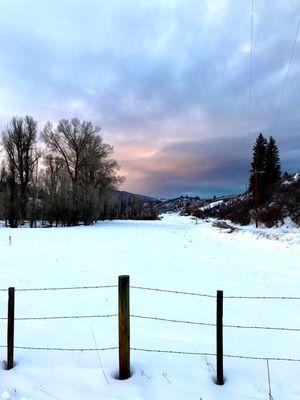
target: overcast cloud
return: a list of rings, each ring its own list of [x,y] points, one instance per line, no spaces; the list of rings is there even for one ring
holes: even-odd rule
[[[41,128],[47,120],[57,121],[61,118],[77,117],[91,120],[101,126],[104,139],[115,147],[115,156],[122,165],[121,173],[127,177],[122,189],[153,195],[165,196],[190,193],[203,195],[243,191],[247,183],[252,145],[256,135],[261,131],[267,136],[273,133],[279,144],[284,170],[295,171],[299,169],[300,151],[300,114],[299,110],[300,86],[300,33],[296,46],[276,131],[274,124],[300,13],[299,0],[254,1],[252,124],[250,133],[248,127],[249,69],[251,1],[247,0],[180,0],[104,0],[61,0],[57,1],[37,0],[0,0],[0,124],[2,129],[13,115],[33,115],[38,121]]]

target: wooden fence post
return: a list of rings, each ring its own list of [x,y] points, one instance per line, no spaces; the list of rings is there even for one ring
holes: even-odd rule
[[[122,380],[128,379],[130,376],[130,316],[129,293],[129,275],[124,275],[119,277],[118,286],[118,307],[119,315],[118,313],[119,323],[119,379]]]
[[[225,384],[224,383],[223,366],[223,291],[219,290],[217,292],[217,298],[216,321],[216,346],[217,375],[216,384],[221,385]]]
[[[8,309],[7,330],[7,360],[6,369],[9,370],[13,368],[14,366],[14,323],[15,301],[15,288],[11,286],[8,290]]]

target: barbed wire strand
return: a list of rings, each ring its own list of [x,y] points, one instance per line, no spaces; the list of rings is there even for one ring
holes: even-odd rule
[[[49,320],[68,319],[76,319],[95,318],[107,318],[116,317],[119,315],[117,314],[110,314],[100,315],[94,314],[96,315],[80,315],[60,316],[51,316],[31,317],[16,317],[14,320],[24,321],[29,320]],[[0,320],[7,320],[7,317],[0,317]]]
[[[155,288],[140,286],[130,286],[130,288],[134,289],[150,291],[169,293],[187,295],[197,296],[202,297],[206,297],[216,299],[216,295],[196,292],[190,292],[175,290],[167,289]],[[252,299],[283,300],[300,300],[300,297],[292,296],[242,296],[230,295],[228,296],[223,296],[224,299]]]
[[[135,289],[141,290],[152,291],[160,292],[177,294],[190,295],[204,297],[212,298],[216,298],[216,296],[215,295],[200,293],[192,292],[188,292],[176,290],[162,289],[158,288],[154,288],[139,286],[130,286],[130,288]]]
[[[101,318],[110,318],[117,317],[119,314],[107,314],[101,315],[95,314],[93,315],[83,315],[61,316],[52,316],[30,317],[16,317],[15,320],[18,321],[52,320],[67,319],[78,319]],[[158,321],[174,323],[187,324],[205,326],[216,327],[216,323],[211,323],[195,321],[185,320],[172,319],[159,317],[131,314],[130,317],[138,319],[142,319]],[[228,324],[224,324],[223,327],[226,328],[251,329],[268,330],[282,331],[286,331],[299,332],[300,328],[274,327],[266,326],[236,325]],[[0,317],[0,320],[7,320],[7,317]]]
[[[184,320],[171,319],[156,317],[145,316],[132,314],[130,316],[134,318],[151,320],[167,322],[176,323],[188,324],[205,326],[209,326],[216,327],[216,323],[210,323],[194,321]],[[252,329],[268,330],[287,331],[292,331],[299,332],[300,328],[293,328],[279,327],[259,326],[237,325],[224,324],[223,327],[226,328]]]
[[[15,291],[17,292],[40,291],[54,291],[73,290],[96,289],[117,288],[119,285],[96,285],[92,286],[84,286],[62,287],[55,287],[33,288],[16,288]],[[140,286],[130,286],[130,288],[135,289],[142,290],[159,292],[175,294],[188,295],[203,297],[209,298],[216,299],[216,296],[212,294],[201,293],[197,292],[190,292],[177,290],[167,289],[155,288]],[[232,295],[223,296],[224,299],[241,299],[274,300],[300,300],[300,297],[296,296],[248,296]],[[0,288],[0,292],[7,292],[7,289]]]
[[[80,352],[105,351],[114,350],[118,349],[118,346],[98,348],[74,348],[52,347],[43,347],[21,346],[14,346],[15,349],[25,350],[48,351],[59,351]],[[154,349],[131,347],[130,349],[134,351],[148,352],[153,353],[163,353],[185,355],[208,356],[216,356],[216,353],[208,353],[192,352],[172,350]],[[241,355],[227,354],[223,354],[224,357],[229,358],[245,359],[256,360],[260,360],[296,362],[300,362],[300,359],[291,358],[273,357],[264,357]],[[6,345],[1,345],[0,348],[6,348]]]
[[[239,296],[233,295],[231,296],[223,296],[224,299],[250,299],[267,300],[300,300],[300,297],[294,296]]]
[[[15,291],[21,292],[34,291],[50,291],[69,290],[75,290],[94,289],[114,288],[118,287],[116,286],[118,285],[96,285],[92,286],[83,286],[63,287],[54,287],[34,288],[19,288],[21,289],[16,288]]]
[[[118,346],[98,348],[74,348],[52,347],[43,347],[21,346],[14,346],[15,349],[25,350],[48,351],[59,351],[80,352],[105,351],[114,350],[118,349]],[[193,352],[172,350],[154,349],[142,348],[134,347],[130,347],[131,350],[136,351],[155,353],[163,353],[185,355],[208,356],[216,356],[216,353],[207,353]],[[224,357],[229,358],[245,359],[256,360],[260,360],[296,362],[300,362],[300,359],[293,358],[273,357],[264,357],[241,355],[227,354],[223,354]],[[8,346],[0,345],[0,348],[5,348]]]
[[[105,351],[118,349],[118,346],[111,347],[97,348],[73,348],[53,347],[41,347],[21,346],[14,346],[15,349],[28,350],[48,351],[68,351],[73,352],[77,351],[79,352],[88,351],[86,352],[95,351]],[[0,346],[1,347],[7,347],[5,346]]]
[[[131,350],[137,351],[148,352],[162,353],[177,354],[188,355],[209,356],[216,356],[216,354],[214,353],[203,353],[195,352],[177,351],[173,350],[151,349],[131,347]],[[247,359],[256,360],[260,360],[279,361],[281,361],[300,362],[300,359],[291,358],[271,357],[263,357],[249,356],[239,355],[227,354],[223,354],[224,357],[230,358]]]

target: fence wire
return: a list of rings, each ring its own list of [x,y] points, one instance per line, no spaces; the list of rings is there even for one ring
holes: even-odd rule
[[[131,350],[145,352],[163,353],[174,354],[190,355],[203,356],[216,356],[216,353],[203,353],[195,352],[179,351],[173,350],[153,349],[141,348],[131,347]],[[291,358],[271,357],[259,357],[255,356],[239,355],[227,354],[223,354],[224,357],[231,358],[245,359],[258,360],[262,360],[266,361],[267,359],[270,361],[281,361],[300,362],[300,359]]]
[[[217,325],[214,323],[210,323],[194,321],[183,320],[171,319],[156,317],[147,316],[131,314],[130,316],[133,318],[159,321],[175,323],[188,324],[206,326],[216,327]],[[258,326],[251,326],[237,325],[233,325],[223,324],[223,328],[228,328],[249,329],[272,330],[281,331],[292,331],[299,332],[300,328],[292,328],[280,327]]]
[[[62,315],[52,316],[30,317],[16,317],[14,321],[36,321],[49,320],[72,319],[78,319],[101,318],[113,318],[118,317],[118,314],[93,314],[89,315]],[[192,321],[176,319],[164,318],[158,317],[154,317],[143,315],[131,314],[130,316],[131,318],[151,320],[152,321],[158,321],[175,323],[180,324],[195,325],[217,327],[216,323],[208,322]],[[268,330],[277,331],[300,332],[300,328],[290,328],[284,327],[266,326],[244,325],[235,325],[223,324],[224,329],[225,328],[250,329]],[[1,320],[7,321],[7,317],[0,317],[0,321]]]
[[[94,289],[113,288],[115,288],[119,286],[117,285],[95,285],[93,286],[83,286],[63,287],[54,287],[34,288],[19,288],[21,289],[16,288],[15,291],[19,292],[36,291],[52,291],[71,290],[75,290]],[[7,289],[1,289],[3,292],[3,290],[7,291]]]
[[[109,347],[97,348],[74,348],[54,347],[40,347],[22,346],[14,346],[15,349],[28,350],[47,351],[61,351],[78,352],[82,352],[101,351],[105,351],[118,349],[118,346]],[[0,346],[3,347],[7,347],[5,346]]]
[[[177,294],[188,295],[204,297],[213,298],[215,299],[217,297],[214,295],[201,293],[191,292],[182,291],[176,290],[162,289],[158,288],[154,288],[139,286],[130,286],[130,288],[134,289],[150,291],[160,292]]]
[[[73,319],[105,318],[113,318],[118,317],[118,314],[102,314],[104,315],[96,314],[90,315],[75,315],[53,316],[25,317],[16,317],[14,321],[24,321],[47,320]],[[142,319],[174,323],[196,325],[202,326],[217,327],[216,323],[201,322],[197,321],[182,320],[165,318],[132,314],[131,313],[130,317],[138,319]],[[224,329],[225,328],[250,329],[266,330],[279,331],[283,331],[300,332],[300,328],[277,327],[263,326],[239,325],[223,324]],[[7,320],[7,317],[0,317],[0,320]]]
[[[269,300],[300,300],[300,297],[292,296],[223,296],[224,299],[248,299]]]
[[[211,298],[216,299],[216,295],[196,292],[190,292],[175,290],[167,289],[155,288],[140,286],[130,286],[130,288],[135,289],[149,291],[178,294],[185,295],[189,295],[203,297]],[[224,299],[248,299],[269,300],[300,300],[300,297],[294,296],[239,296],[231,295],[229,296],[223,296]]]
[[[52,291],[75,290],[94,289],[117,288],[119,285],[95,285],[91,286],[83,286],[61,287],[54,287],[32,288],[16,288],[15,291],[18,292],[41,291]],[[216,298],[216,295],[212,294],[185,291],[168,289],[156,288],[141,286],[130,286],[130,288],[139,290],[152,291],[166,293],[186,295],[204,297],[214,299]],[[231,295],[223,296],[224,299],[238,299],[277,300],[300,300],[300,297],[294,296],[249,296]],[[7,289],[0,288],[0,292],[7,292]]]
[[[69,319],[79,319],[98,318],[107,318],[116,317],[119,315],[117,314],[109,314],[99,315],[95,314],[93,315],[78,315],[58,316],[50,316],[30,317],[18,317],[14,318],[15,322],[17,320],[22,321],[41,320],[50,320]],[[7,317],[0,317],[0,320],[7,320]]]
[[[54,347],[44,347],[22,346],[14,346],[15,349],[25,350],[46,351],[55,351],[78,352],[87,352],[102,351],[117,350],[118,346],[107,347],[99,348],[76,348]],[[181,355],[206,356],[211,356],[215,357],[216,353],[197,352],[179,351],[175,350],[155,349],[144,348],[134,347],[130,347],[131,350],[136,351],[152,353],[176,354]],[[277,361],[296,362],[300,362],[300,359],[293,358],[273,357],[264,357],[243,355],[229,354],[223,354],[224,357],[228,358],[245,359],[250,360]],[[6,345],[1,345],[0,348],[6,348]]]

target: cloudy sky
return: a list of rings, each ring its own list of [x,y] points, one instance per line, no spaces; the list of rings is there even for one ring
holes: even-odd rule
[[[300,0],[254,0],[252,99],[252,117],[249,131],[249,68],[251,17],[251,0],[18,0],[0,0],[0,125],[1,131],[13,115],[33,115],[41,128],[46,121],[75,117],[90,120],[101,126],[104,139],[115,147],[114,155],[121,164],[121,173],[127,177],[122,189],[151,195],[166,196],[189,193],[204,195],[244,191],[248,177],[251,149],[256,135],[261,131],[267,136],[273,133],[279,144],[284,170],[294,171],[300,168],[300,31],[296,44],[277,124],[275,123],[300,14]]]

